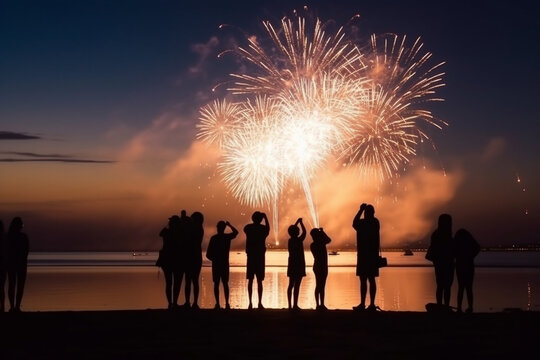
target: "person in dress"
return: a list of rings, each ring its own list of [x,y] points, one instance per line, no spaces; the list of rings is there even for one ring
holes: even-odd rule
[[[217,234],[213,235],[210,239],[206,254],[206,256],[212,263],[212,276],[214,284],[215,309],[220,309],[219,283],[221,282],[223,286],[225,301],[225,305],[226,309],[230,309],[229,298],[229,287],[228,283],[229,279],[229,254],[231,241],[238,235],[238,230],[227,221],[219,221],[217,224]],[[231,233],[225,233],[226,227],[230,227]]]
[[[315,293],[316,307],[317,310],[327,310],[325,303],[325,287],[328,274],[328,257],[326,245],[330,243],[331,240],[322,228],[314,228],[309,232],[313,240],[310,246],[310,249],[314,259],[313,270],[316,281]]]
[[[175,232],[177,246],[174,253],[174,264],[177,274],[177,282],[175,279],[175,286],[178,285],[178,297],[183,280],[185,280],[185,295],[190,292],[188,282],[188,268],[190,264],[190,254],[189,250],[192,227],[192,219],[187,214],[187,210],[181,210],[180,215],[180,220],[178,224],[178,231]],[[190,309],[189,297],[185,297],[184,303],[180,306],[185,309]],[[173,287],[175,294],[177,288]]]
[[[202,213],[198,212],[195,212],[190,216],[191,220],[190,227],[187,239],[186,253],[186,270],[185,295],[187,306],[195,309],[199,309],[198,301],[199,293],[199,279],[202,266],[202,243],[204,235],[204,230],[203,225],[204,217]],[[190,306],[191,288],[193,288],[193,302]]]
[[[289,226],[288,231],[290,237],[288,241],[288,251],[289,255],[288,260],[287,276],[289,277],[289,284],[287,290],[288,308],[297,310],[299,309],[298,304],[299,291],[302,279],[306,275],[305,268],[305,259],[303,242],[304,242],[306,235],[306,230],[301,217],[299,218],[294,225]],[[294,289],[294,291],[293,306],[291,302],[291,297]]]
[[[457,305],[457,311],[462,313],[462,306],[464,291],[467,295],[468,308],[466,310],[467,313],[473,313],[473,284],[475,269],[474,260],[481,250],[480,246],[470,232],[464,229],[459,229],[456,233],[454,238],[455,244],[455,265],[458,284]]]
[[[452,217],[448,214],[441,214],[438,219],[438,226],[431,236],[431,242],[426,255],[426,259],[432,261],[434,265],[436,284],[436,297],[437,305],[441,306],[450,307],[451,287],[453,282],[455,265],[454,263],[455,251],[455,244],[452,235]]]
[[[367,285],[369,280],[370,303],[368,310],[376,310],[375,300],[377,287],[375,278],[379,276],[379,266],[378,262],[380,249],[380,225],[379,221],[375,216],[375,210],[372,205],[362,204],[359,210],[353,220],[353,227],[356,231],[357,239],[357,263],[356,274],[360,279],[360,293],[361,301],[359,305],[354,307],[355,310],[364,310],[367,292]],[[363,213],[365,218],[361,218]]]

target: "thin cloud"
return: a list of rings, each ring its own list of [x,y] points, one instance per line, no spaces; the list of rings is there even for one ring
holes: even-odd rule
[[[30,152],[1,152],[2,154],[28,157],[43,158],[71,158],[71,156],[64,155],[58,154],[41,154]]]
[[[217,37],[214,36],[209,39],[207,43],[198,43],[191,46],[191,50],[195,53],[198,54],[199,58],[197,64],[189,68],[189,73],[192,75],[199,75],[204,73],[206,66],[208,58],[212,55],[219,44],[219,41]]]
[[[481,154],[481,159],[486,162],[494,160],[506,150],[507,144],[504,138],[500,137],[492,137],[489,141],[483,150]]]
[[[50,162],[73,163],[99,163],[103,164],[110,163],[116,163],[116,161],[111,160],[107,160],[85,159],[75,158],[71,155],[55,154],[42,154],[31,152],[0,152],[0,154],[12,155],[21,156],[21,158],[0,158],[0,162],[8,163],[23,162]]]
[[[73,163],[88,163],[105,164],[116,163],[116,161],[108,160],[99,160],[83,159],[49,158],[37,158],[29,159],[7,158],[0,158],[0,162],[8,163],[23,162],[50,162]]]
[[[27,133],[21,133],[6,131],[0,131],[0,140],[30,140],[41,139],[41,137],[40,136],[25,134]]]

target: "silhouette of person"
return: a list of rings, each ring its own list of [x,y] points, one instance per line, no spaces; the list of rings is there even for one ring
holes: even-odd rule
[[[178,293],[185,275],[187,285],[187,272],[189,257],[189,240],[191,232],[192,226],[192,220],[187,214],[186,210],[181,210],[180,216],[179,229],[177,233],[177,238],[178,246],[175,253],[176,260],[175,260],[178,273]],[[189,300],[186,296],[184,304],[181,306],[185,308],[190,308]],[[186,293],[190,290],[185,290],[185,295]]]
[[[169,218],[168,226],[162,229],[159,235],[163,241],[163,245],[156,263],[157,266],[161,267],[164,274],[165,282],[165,292],[168,303],[168,309],[171,310],[177,307],[177,303],[181,285],[182,273],[179,260],[180,244],[179,234],[180,232],[181,220],[178,215],[174,215]]]
[[[431,243],[426,256],[427,259],[433,262],[435,271],[436,281],[436,300],[438,305],[442,305],[449,306],[450,302],[451,288],[454,276],[454,259],[455,245],[452,236],[452,217],[448,214],[441,214],[438,219],[438,227],[433,233],[431,237]]]
[[[380,224],[378,220],[375,216],[375,208],[370,204],[363,203],[353,220],[353,227],[356,231],[357,239],[357,263],[356,274],[360,279],[360,289],[361,301],[358,306],[352,308],[356,310],[364,310],[367,291],[367,283],[369,282],[370,303],[368,310],[372,311],[376,310],[375,300],[377,287],[375,278],[379,276],[379,271],[378,260],[380,245]],[[364,219],[360,218],[364,213]]]
[[[473,284],[475,266],[474,265],[474,259],[480,251],[480,246],[469,231],[460,228],[455,235],[455,265],[458,284],[457,309],[460,313],[462,310],[462,304],[464,292],[465,290],[467,294],[468,307],[465,311],[470,314],[473,310],[473,292],[472,288]]]
[[[219,288],[220,281],[222,282],[224,291],[226,309],[230,309],[229,298],[229,287],[228,283],[229,279],[229,254],[231,241],[238,235],[238,230],[227,221],[219,221],[217,224],[217,234],[213,235],[210,239],[206,254],[207,258],[212,261],[212,276],[214,284],[214,294],[216,303],[214,309],[220,309]],[[224,233],[227,226],[231,229],[231,233]]]
[[[266,246],[265,242],[270,230],[268,219],[265,213],[255,211],[252,215],[252,224],[247,224],[244,228],[244,232],[246,235],[246,243],[247,265],[246,277],[248,280],[248,288],[249,304],[248,308],[252,310],[252,299],[253,281],[255,276],[257,277],[258,293],[258,309],[264,309],[262,304],[263,282],[265,275],[265,258]],[[264,224],[261,223],[264,219]]]
[[[8,294],[10,306],[10,312],[21,312],[20,308],[22,300],[27,273],[27,261],[29,250],[29,240],[27,235],[22,232],[23,226],[23,220],[19,217],[15,217],[10,224],[7,235],[7,242],[6,261],[8,277]]]
[[[5,292],[6,268],[6,247],[4,229],[4,224],[0,219],[0,312],[5,312]]]
[[[191,287],[193,287],[193,303],[192,308],[199,309],[198,303],[199,289],[199,280],[202,264],[202,250],[201,246],[204,235],[204,230],[203,225],[204,217],[202,213],[198,212],[194,212],[191,216],[191,225],[187,239],[186,245],[186,272],[185,293],[186,303],[189,305],[191,293]]]
[[[288,233],[290,237],[288,241],[288,253],[289,251],[287,274],[289,278],[289,284],[287,290],[288,308],[297,310],[299,309],[298,304],[299,291],[302,279],[306,275],[305,268],[305,259],[303,243],[306,236],[306,230],[301,217],[299,218],[294,225],[289,226]],[[294,288],[294,307],[291,303],[291,296]]]
[[[316,280],[315,294],[316,304],[316,309],[319,310],[328,310],[327,309],[324,303],[325,299],[325,286],[328,273],[328,258],[326,245],[331,242],[331,240],[322,228],[313,228],[310,232],[313,241],[310,246],[311,251],[314,259],[313,270]]]

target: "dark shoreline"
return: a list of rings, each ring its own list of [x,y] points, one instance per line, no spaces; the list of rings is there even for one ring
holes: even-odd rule
[[[324,312],[309,310],[294,312],[279,309],[215,311],[206,309],[195,311],[190,310],[76,311],[5,313],[0,315],[0,328],[5,330],[0,338],[0,347],[3,359],[182,359],[224,358],[231,359],[331,358],[336,359],[362,358],[367,359],[394,359],[398,358],[417,359],[499,359],[537,354],[540,349],[540,312],[517,311],[511,312],[464,314],[441,314],[422,312],[392,312],[360,313],[349,310],[331,310]]]

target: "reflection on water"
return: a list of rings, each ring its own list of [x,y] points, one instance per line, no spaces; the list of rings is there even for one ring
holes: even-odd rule
[[[47,265],[71,265],[75,266],[88,265],[143,265],[154,266],[158,252],[43,252],[45,253],[35,252],[29,254],[29,264],[38,266]],[[540,267],[540,251],[489,251],[480,253],[475,260],[476,267]],[[383,252],[383,256],[388,258],[389,267],[418,266],[432,266],[431,262],[425,260],[425,252],[416,252],[411,256],[406,256],[400,252]],[[335,256],[329,256],[329,266],[356,266],[356,251],[344,251]],[[281,266],[287,266],[288,251],[283,250],[266,251],[266,267]],[[237,250],[230,253],[230,263],[232,267],[246,265],[246,252]],[[305,251],[306,266],[310,266],[314,263],[311,251]],[[211,264],[205,257],[203,252],[203,266],[210,266]]]
[[[30,267],[22,309],[27,311],[64,310],[132,309],[161,308],[166,307],[163,276],[156,267],[127,266],[42,266]],[[509,306],[529,310],[540,310],[540,299],[537,294],[540,287],[540,268],[477,268],[474,289],[476,311],[499,311]],[[435,301],[435,285],[433,269],[429,267],[388,267],[381,269],[381,275],[377,280],[377,303],[383,310],[424,311],[426,303]],[[355,274],[355,267],[330,267],[326,290],[326,305],[332,309],[350,309],[359,303],[359,282]],[[287,306],[286,290],[288,283],[286,267],[268,267],[264,284],[263,304],[270,308],[283,308]],[[244,267],[232,267],[230,279],[231,297],[230,301],[233,308],[247,308],[248,301]],[[210,268],[204,266],[201,276],[200,306],[204,308],[214,307],[213,287]],[[299,305],[303,308],[315,308],[314,293],[315,282],[312,270],[308,267],[307,274],[302,283]],[[453,283],[452,304],[456,303],[457,284]],[[184,300],[182,288],[180,303]]]

